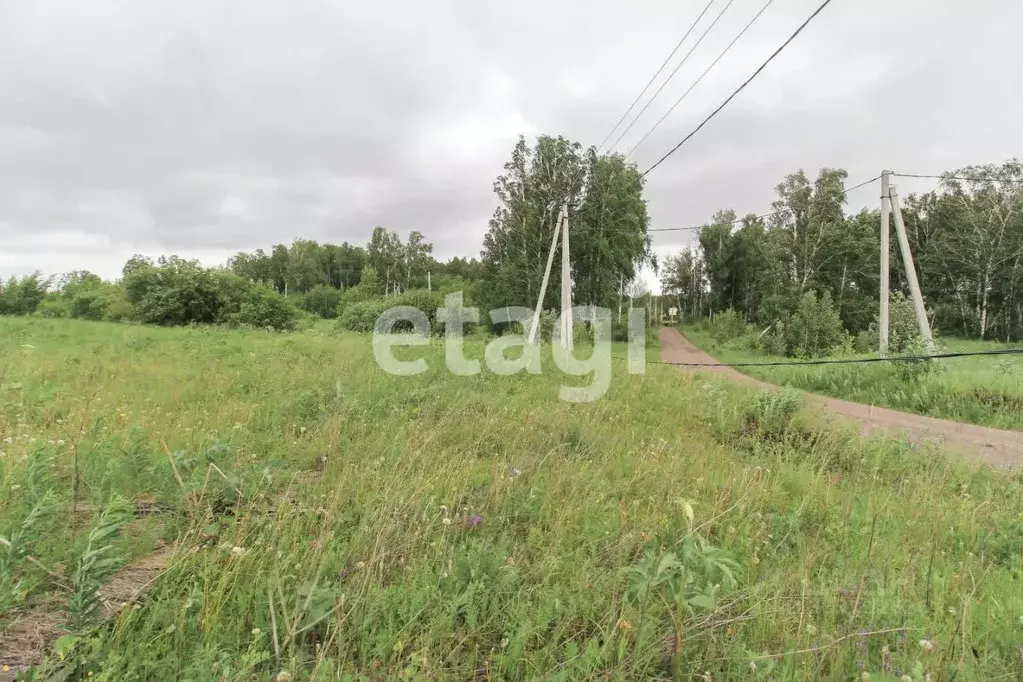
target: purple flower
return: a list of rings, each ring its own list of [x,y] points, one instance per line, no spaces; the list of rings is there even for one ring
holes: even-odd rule
[[[471,527],[475,528],[479,526],[483,523],[483,517],[477,513],[467,520],[467,524]]]

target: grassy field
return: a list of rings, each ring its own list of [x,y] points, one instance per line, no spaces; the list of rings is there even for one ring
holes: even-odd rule
[[[811,366],[803,367],[739,367],[739,371],[769,382],[862,403],[888,407],[904,411],[1012,430],[1023,430],[1023,355],[956,358],[934,361],[930,373],[909,381],[895,365],[884,364]],[[694,343],[722,362],[741,362],[792,361],[792,359],[742,351],[714,341],[706,332],[694,327],[686,327],[683,331]],[[972,351],[1016,347],[1000,343],[944,338],[941,342],[944,352]],[[851,357],[877,357],[863,354]]]
[[[792,394],[749,392],[725,382],[654,365],[641,377],[617,372],[607,397],[590,404],[559,402],[558,385],[581,381],[550,371],[537,375],[457,377],[445,372],[440,344],[404,351],[432,362],[423,376],[393,377],[376,368],[367,336],[340,336],[326,329],[287,335],[0,317],[0,569],[0,642],[44,611],[64,636],[44,668],[65,664],[82,680],[586,679],[785,680],[914,679],[1019,680],[1023,639],[1023,479],[889,441],[868,442],[815,424]],[[148,555],[164,543],[175,543],[174,560],[137,603],[100,624],[90,595],[122,563]],[[163,511],[136,518],[129,510],[141,500]]]

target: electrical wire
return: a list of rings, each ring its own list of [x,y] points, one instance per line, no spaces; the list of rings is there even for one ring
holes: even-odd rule
[[[656,162],[642,173],[643,178],[656,168],[680,148],[696,134],[760,74],[816,17],[830,4],[832,0],[825,0],[822,4],[806,19],[784,43],[769,56],[765,62],[706,118],[677,144]]]
[[[705,70],[647,132],[625,155],[630,157],[636,150],[678,106],[707,75],[769,7],[775,0],[769,0],[752,19],[724,49]]]
[[[665,232],[690,231],[699,231],[708,225],[706,224],[681,227],[649,228],[646,233]],[[847,194],[879,180],[882,176],[878,175],[848,188],[842,190],[842,194]],[[763,220],[786,212],[785,211],[774,211],[752,217],[756,220]],[[603,233],[612,233],[617,232],[634,234],[634,231],[615,229],[617,228],[606,228],[600,231]],[[748,216],[739,218],[727,224],[734,225],[741,224],[747,220]]]
[[[805,366],[843,364],[861,364],[891,362],[906,362],[982,356],[1023,355],[1023,348],[1000,349],[943,353],[924,355],[895,356],[849,359],[833,359],[794,361],[749,362],[725,363],[694,363],[659,361],[646,360],[651,364],[666,365],[684,367],[774,367],[783,366]]]
[[[734,2],[736,0],[730,0],[703,33],[692,47],[651,97],[632,121],[621,133],[615,141],[609,148],[613,150],[624,137],[640,119],[645,112],[689,58]]]
[[[598,150],[602,149],[608,140],[625,120],[669,62],[695,28],[704,15],[709,9],[715,0],[709,0],[703,10],[690,26],[671,52],[635,99],[615,125],[598,146]]]
[[[890,173],[894,177],[917,178],[928,179],[953,180],[979,182],[1023,183],[1023,179],[1015,178],[1009,178],[1001,179],[997,178],[941,175],[915,174]]]

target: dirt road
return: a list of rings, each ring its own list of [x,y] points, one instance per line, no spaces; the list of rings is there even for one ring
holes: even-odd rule
[[[813,394],[806,395],[830,413],[855,425],[862,434],[870,435],[878,433],[901,434],[912,442],[932,441],[947,450],[1005,469],[1015,469],[1023,465],[1023,433],[1001,430],[902,412]],[[661,328],[662,359],[666,362],[691,363],[712,363],[717,362],[673,328]],[[698,368],[679,367],[681,371],[705,371],[722,374],[745,384],[769,388],[775,386],[752,378],[728,367]]]

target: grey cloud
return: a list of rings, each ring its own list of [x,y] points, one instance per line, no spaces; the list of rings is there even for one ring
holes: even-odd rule
[[[360,5],[323,2],[145,2],[38,0],[0,4],[0,264],[5,271],[93,266],[108,275],[119,254],[176,252],[213,258],[298,237],[362,242],[376,223],[404,232],[417,228],[435,243],[438,256],[476,255],[494,203],[490,187],[519,133],[550,132],[593,145],[602,139],[703,4],[648,0],[631,6],[611,1],[497,4],[450,0]],[[1023,6],[1007,3],[860,0],[833,3],[799,39],[700,134],[650,176],[648,195],[655,228],[702,223],[718,208],[766,211],[776,183],[795,168],[845,167],[854,181],[875,175],[884,167],[928,172],[1016,155],[1023,137],[1016,123],[1023,83],[1011,33],[1023,17]],[[679,140],[754,69],[817,4],[817,0],[778,2],[633,156],[645,168]],[[761,5],[762,0],[738,0],[621,145],[626,150],[652,125]],[[654,242],[662,255],[687,243],[688,233],[664,233]],[[851,209],[873,201],[866,189],[850,201]]]

